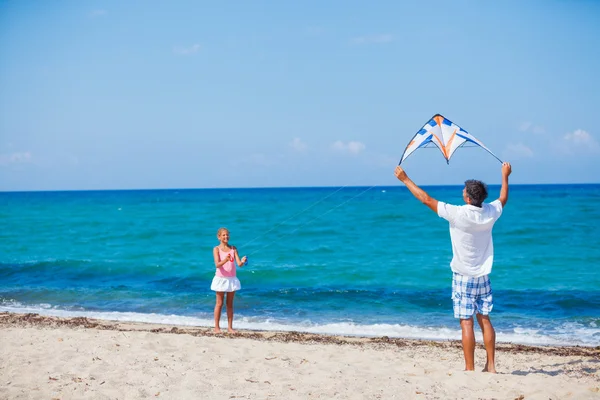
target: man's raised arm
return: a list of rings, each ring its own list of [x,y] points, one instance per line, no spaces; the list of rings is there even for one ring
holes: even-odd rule
[[[403,182],[413,195],[420,201],[428,207],[437,214],[438,200],[431,197],[422,189],[415,184],[407,175],[401,166],[397,166],[395,170],[395,174],[398,179]]]
[[[498,199],[502,204],[503,208],[505,206],[508,200],[509,192],[509,187],[508,178],[512,171],[510,163],[504,162],[502,165],[502,184],[500,192],[500,196]]]

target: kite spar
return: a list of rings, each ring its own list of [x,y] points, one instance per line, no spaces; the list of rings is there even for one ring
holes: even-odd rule
[[[420,148],[429,147],[433,144],[439,148],[447,162],[449,164],[450,159],[456,150],[460,147],[468,143],[474,144],[477,147],[481,147],[502,163],[502,161],[479,140],[456,124],[439,114],[436,114],[416,133],[407,146],[399,163],[399,165],[415,151]]]

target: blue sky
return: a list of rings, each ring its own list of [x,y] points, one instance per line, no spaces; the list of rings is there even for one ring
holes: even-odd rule
[[[439,112],[477,137],[499,156],[513,163],[513,183],[600,182],[600,130],[597,118],[600,101],[600,1],[485,1],[370,2],[332,1],[277,2],[273,1],[205,2],[195,1],[0,1],[0,190],[57,190],[362,185],[397,185],[393,171],[413,134],[433,115]],[[402,165],[418,184],[459,184],[471,177],[494,183],[500,182],[500,163],[479,148],[458,149],[448,166],[437,150],[420,149]]]

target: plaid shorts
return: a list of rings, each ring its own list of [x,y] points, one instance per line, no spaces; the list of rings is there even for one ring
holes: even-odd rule
[[[472,277],[466,276],[453,272],[452,293],[454,316],[455,318],[468,319],[472,317],[475,312],[483,315],[487,315],[492,311],[493,305],[493,293],[490,280],[488,275],[477,277]]]

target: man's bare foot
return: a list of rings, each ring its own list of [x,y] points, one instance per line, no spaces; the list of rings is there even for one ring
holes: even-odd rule
[[[221,333],[221,332],[220,328],[214,328],[214,333]]]
[[[233,334],[237,333],[236,331],[231,328],[228,328],[228,333],[232,333]]]

